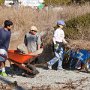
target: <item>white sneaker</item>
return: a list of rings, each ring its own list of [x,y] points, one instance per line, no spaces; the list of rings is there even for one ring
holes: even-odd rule
[[[51,70],[52,70],[52,66],[50,65],[48,65],[48,69]]]
[[[87,69],[89,69],[89,64],[87,62]]]
[[[80,67],[75,67],[75,69],[79,69],[78,70],[82,68]]]
[[[57,70],[63,70],[63,68],[61,67],[57,67]]]

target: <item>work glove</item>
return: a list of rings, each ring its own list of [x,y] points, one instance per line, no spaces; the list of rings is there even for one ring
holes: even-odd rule
[[[59,49],[59,44],[54,44],[54,49],[57,50]]]

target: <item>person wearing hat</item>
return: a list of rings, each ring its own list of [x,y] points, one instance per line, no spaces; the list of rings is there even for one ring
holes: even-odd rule
[[[25,45],[27,48],[29,53],[30,52],[34,52],[40,49],[41,43],[41,38],[39,34],[38,33],[37,34],[38,30],[36,26],[31,26],[30,31],[31,32],[26,33],[24,40]]]
[[[68,43],[67,42],[65,39],[65,35],[63,29],[64,24],[65,26],[65,22],[63,20],[59,20],[58,22],[57,20],[57,27],[55,31],[54,32],[53,41],[54,45],[55,57],[48,62],[47,61],[48,67],[48,69],[52,69],[52,65],[53,65],[58,61],[57,71],[58,70],[64,69],[62,68],[63,54],[64,50],[63,45]]]

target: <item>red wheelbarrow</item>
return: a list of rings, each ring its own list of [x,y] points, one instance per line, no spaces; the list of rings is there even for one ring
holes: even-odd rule
[[[35,75],[39,73],[37,69],[36,69],[34,65],[31,64],[32,60],[33,62],[37,56],[35,55],[30,55],[30,53],[28,54],[22,54],[17,52],[17,50],[8,50],[8,59],[10,62],[11,67],[13,65],[11,63],[15,64],[16,66],[25,71],[29,74],[31,74]]]

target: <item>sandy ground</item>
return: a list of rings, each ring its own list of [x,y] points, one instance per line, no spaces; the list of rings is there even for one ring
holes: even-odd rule
[[[16,81],[18,85],[18,87],[14,86],[13,86],[11,90],[56,90],[54,89],[61,90],[90,90],[90,73],[86,73],[77,71],[63,70],[48,70],[41,68],[36,68],[38,69],[40,73],[33,78],[26,77],[15,75],[12,77],[10,76],[6,77],[2,77],[0,76],[1,81],[5,82],[7,81],[11,83],[15,82]]]

